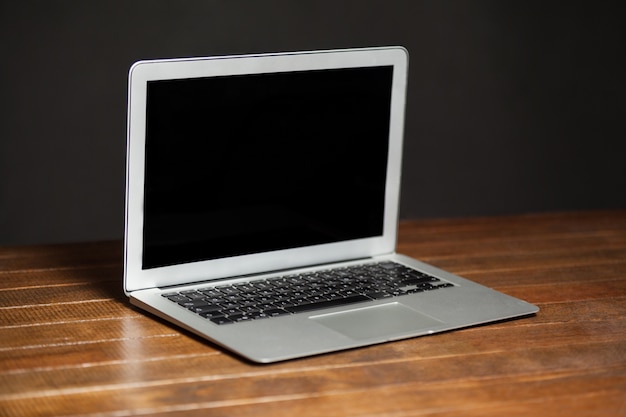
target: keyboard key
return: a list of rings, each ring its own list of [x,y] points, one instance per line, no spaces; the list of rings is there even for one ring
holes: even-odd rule
[[[211,311],[199,312],[198,314],[203,317],[209,319],[221,317],[224,317],[224,313],[218,310],[216,311]]]
[[[263,311],[263,313],[270,317],[275,317],[290,314],[290,312],[283,309],[279,309],[278,308],[274,309],[271,309]]]
[[[210,303],[204,300],[191,300],[187,299],[187,301],[179,301],[178,304],[186,308],[192,309],[196,307],[205,306],[209,305]]]
[[[180,295],[177,293],[173,294],[163,294],[162,296],[169,299],[169,300],[177,303],[181,302],[190,301],[190,299],[189,298],[182,295]]]
[[[200,306],[194,307],[189,309],[197,313],[202,315],[204,313],[211,313],[220,312],[222,308],[218,305],[202,305],[204,306]],[[223,313],[219,313],[222,314],[223,316]]]
[[[194,290],[192,291],[185,291],[180,293],[180,294],[193,300],[198,299],[202,299],[207,297],[203,294]]]
[[[228,324],[234,323],[235,322],[229,319],[230,318],[225,317],[221,316],[223,317],[215,317],[210,319],[212,322],[219,325]]]
[[[256,311],[258,312],[250,312],[249,315],[252,319],[257,320],[261,319],[270,318],[271,316],[264,312]]]
[[[234,322],[238,322],[249,321],[253,320],[251,316],[247,314],[242,313],[240,314],[236,314],[227,316],[227,318]]]
[[[370,293],[366,293],[366,296],[371,298],[375,300],[394,297],[392,296],[394,295],[388,292],[368,292]]]

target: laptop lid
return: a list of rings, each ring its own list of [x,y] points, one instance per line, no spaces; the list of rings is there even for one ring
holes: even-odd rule
[[[143,61],[133,64],[129,74],[129,89],[124,280],[127,292],[368,257],[394,252],[396,239],[408,52],[399,47],[387,47],[325,51]]]

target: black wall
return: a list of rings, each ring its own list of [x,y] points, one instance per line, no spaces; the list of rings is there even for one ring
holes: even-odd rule
[[[468,216],[543,211],[626,207],[626,102],[625,25],[621,2],[565,1],[258,0],[227,0],[1,1],[0,11],[0,244],[22,244],[122,238],[123,226],[127,70],[138,59],[402,44],[411,54],[401,212],[402,217]]]

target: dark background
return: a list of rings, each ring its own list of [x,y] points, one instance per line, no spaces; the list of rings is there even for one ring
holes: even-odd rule
[[[620,1],[550,1],[252,0],[12,1],[0,0],[0,244],[25,244],[122,238],[123,231],[127,72],[133,61],[143,59],[403,44],[411,53],[405,141],[401,217],[473,216],[547,211],[626,207],[626,110],[625,17]]]

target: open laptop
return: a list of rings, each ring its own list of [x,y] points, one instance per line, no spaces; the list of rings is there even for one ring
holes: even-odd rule
[[[536,313],[537,307],[394,252],[397,229],[408,54],[401,46],[305,52],[144,61],[136,62],[129,71],[129,88],[124,288],[132,303],[255,362],[272,362],[434,333]]]

